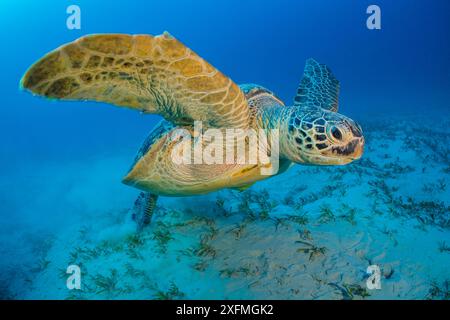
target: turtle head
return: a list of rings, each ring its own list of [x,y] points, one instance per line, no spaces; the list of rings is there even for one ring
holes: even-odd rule
[[[337,113],[319,108],[309,108],[295,107],[289,117],[287,131],[288,138],[282,146],[282,151],[287,158],[297,163],[323,165],[341,165],[349,163],[361,157],[364,149],[364,139],[361,127],[354,121],[349,118]]]

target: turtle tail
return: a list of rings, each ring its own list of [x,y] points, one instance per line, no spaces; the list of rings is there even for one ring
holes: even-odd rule
[[[150,224],[156,206],[157,198],[158,200],[158,195],[146,192],[141,192],[136,200],[134,204],[132,216],[133,220],[137,223],[137,230],[142,231],[144,227]]]

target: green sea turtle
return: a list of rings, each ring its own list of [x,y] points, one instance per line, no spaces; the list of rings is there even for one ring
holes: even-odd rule
[[[206,193],[225,188],[245,189],[257,181],[271,177],[261,174],[260,169],[267,163],[182,164],[174,163],[171,153],[176,143],[172,134],[181,128],[192,132],[194,121],[201,121],[204,128],[263,129],[268,132],[272,129],[279,129],[279,175],[294,163],[322,165],[342,165],[362,157],[364,142],[361,127],[354,121],[338,113],[339,84],[328,67],[311,59],[307,60],[303,76],[292,106],[286,106],[279,98],[266,88],[255,84],[238,85],[166,32],[159,36],[112,34],[88,35],[48,53],[28,70],[21,81],[21,86],[38,95],[61,100],[92,100],[140,110],[144,113],[159,114],[165,119],[156,126],[144,142],[129,172],[124,178],[123,182],[143,190],[135,203],[135,214],[141,227],[150,221],[158,196],[186,196]]]

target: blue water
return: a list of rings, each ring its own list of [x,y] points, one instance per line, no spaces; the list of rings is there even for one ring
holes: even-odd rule
[[[46,53],[83,35],[94,33],[160,34],[166,30],[237,83],[258,83],[272,90],[289,105],[292,101],[302,75],[305,60],[311,57],[329,66],[341,83],[340,112],[368,126],[367,146],[373,148],[364,157],[377,163],[378,154],[392,152],[393,157],[413,151],[387,148],[380,140],[393,145],[404,140],[403,134],[412,137],[411,149],[430,130],[444,152],[449,151],[450,77],[450,4],[447,0],[421,1],[330,1],[257,0],[239,1],[137,1],[3,1],[0,5],[0,32],[2,41],[0,86],[3,99],[0,108],[0,135],[2,139],[0,151],[0,298],[63,298],[51,280],[46,288],[39,288],[47,293],[40,297],[32,281],[41,275],[30,270],[49,248],[34,250],[33,244],[48,238],[57,238],[60,230],[98,220],[108,212],[117,212],[131,206],[137,191],[120,183],[142,140],[161,118],[153,115],[141,115],[131,110],[88,102],[66,103],[41,99],[19,90],[20,79],[29,66]],[[450,185],[447,159],[440,157],[430,161],[422,160],[419,150],[414,156],[402,158],[403,165],[413,167],[425,174],[397,178],[401,187],[396,192],[396,197],[414,196],[417,200],[445,202],[444,210],[438,214],[448,216],[449,186],[438,194],[428,193],[421,185],[443,179],[444,184]],[[371,3],[381,7],[382,30],[367,30],[366,25],[366,9]],[[66,7],[76,3],[81,9],[81,30],[67,30],[66,25]],[[432,283],[435,272],[448,261],[449,251],[436,251],[442,258],[437,259],[436,270],[424,271],[424,283]],[[435,242],[450,240],[449,226],[441,225]],[[256,297],[243,289],[230,297]],[[436,151],[417,144],[432,159]],[[441,274],[437,281],[440,285],[450,278],[450,274]],[[403,191],[403,185],[417,185],[416,191]],[[264,186],[269,192],[278,185],[269,181]],[[98,293],[88,298],[110,298]],[[305,296],[280,296],[284,298],[309,298]],[[137,295],[132,298],[149,298],[153,295]],[[405,293],[404,298],[421,298]],[[390,130],[382,121],[389,121]]]

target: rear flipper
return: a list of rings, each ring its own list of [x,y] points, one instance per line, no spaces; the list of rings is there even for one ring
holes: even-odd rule
[[[141,192],[135,202],[133,209],[132,218],[137,224],[137,230],[142,231],[144,227],[150,223],[155,209],[158,196],[154,194],[146,192]]]

